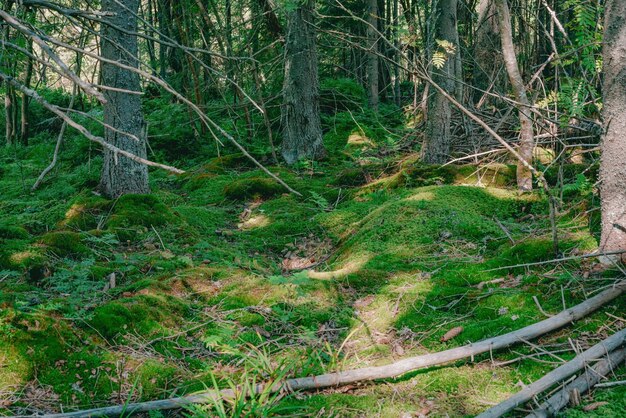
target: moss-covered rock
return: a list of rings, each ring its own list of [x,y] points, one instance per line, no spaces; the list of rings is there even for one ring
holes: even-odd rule
[[[89,249],[82,243],[80,234],[72,231],[55,231],[46,234],[41,237],[40,242],[42,244],[51,252],[60,257],[77,256],[83,255],[88,253]]]
[[[284,187],[279,184],[274,180],[269,178],[256,177],[234,180],[223,188],[225,197],[231,200],[240,201],[259,198],[266,199],[279,195],[285,192]]]

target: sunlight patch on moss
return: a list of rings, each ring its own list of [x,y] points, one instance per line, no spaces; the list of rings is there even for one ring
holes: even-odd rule
[[[271,221],[266,215],[262,214],[258,214],[253,216],[238,224],[238,228],[242,230],[250,230],[258,228],[262,228],[270,225]]]
[[[343,267],[330,271],[314,271],[312,270],[308,272],[308,276],[313,279],[326,280],[331,280],[341,278],[354,273],[358,273],[369,260],[371,256],[367,254],[363,254],[351,256],[349,260],[343,263]]]

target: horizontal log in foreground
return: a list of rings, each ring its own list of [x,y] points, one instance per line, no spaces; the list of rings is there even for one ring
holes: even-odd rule
[[[304,377],[273,383],[270,391],[275,392],[281,391],[312,390],[339,386],[356,382],[399,377],[409,372],[428,367],[444,364],[500,349],[525,341],[533,339],[565,326],[588,315],[621,295],[626,289],[626,280],[622,280],[609,288],[577,305],[549,318],[516,331],[445,351],[408,358],[388,365],[362,368],[310,377]],[[127,404],[65,413],[42,415],[46,418],[74,418],[128,415],[141,412],[181,408],[194,404],[210,404],[216,399],[234,397],[234,391],[230,389],[220,391],[211,390],[176,398]],[[264,384],[259,384],[256,389],[257,394],[266,389]]]

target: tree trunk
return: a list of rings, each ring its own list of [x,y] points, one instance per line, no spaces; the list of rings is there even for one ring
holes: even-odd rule
[[[379,58],[378,53],[379,49],[377,28],[378,26],[378,0],[368,0],[367,17],[367,32],[368,52],[367,71],[368,93],[368,98],[369,104],[372,109],[377,110],[379,101]]]
[[[520,139],[518,152],[528,163],[532,162],[534,143],[534,132],[532,120],[530,116],[530,111],[531,105],[527,95],[525,85],[520,72],[512,36],[511,19],[507,0],[496,0],[498,10],[498,14],[503,56],[505,65],[516,99],[520,122]],[[532,182],[532,172],[522,163],[518,161],[517,168],[517,184],[519,189],[523,191],[531,191],[533,187]]]
[[[475,65],[473,72],[473,86],[477,88],[473,92],[474,103],[479,105],[484,96],[484,91],[488,91],[493,86],[499,86],[501,79],[499,75],[502,64],[502,58],[499,52],[501,48],[499,32],[499,28],[496,17],[496,11],[494,0],[480,0],[477,8],[478,18],[475,35],[474,54]]]
[[[319,104],[319,86],[315,28],[311,23],[313,19],[314,0],[308,0],[288,14],[288,24],[285,48],[285,78],[283,90],[282,122],[283,126],[283,133],[282,156],[288,164],[292,164],[301,159],[321,159],[326,155],[323,143]]]
[[[108,143],[142,158],[146,158],[146,148],[144,122],[141,106],[141,99],[139,95],[117,91],[105,90],[104,94],[107,102],[104,106],[104,123],[115,129],[105,129],[105,139]],[[149,193],[148,174],[147,166],[105,149],[100,185],[101,191],[110,198],[115,198],[127,193]],[[129,35],[103,23],[101,44],[102,54],[104,58],[121,62],[127,65],[137,66],[137,37]],[[115,0],[102,0],[102,11],[115,14],[107,20],[113,25],[132,33],[137,32],[137,17],[132,13],[137,13],[140,0],[127,0],[121,5]],[[140,77],[134,72],[120,68],[113,64],[101,63],[102,81],[105,86],[132,91],[140,91]],[[134,135],[136,139],[126,134]]]
[[[450,153],[451,141],[451,118],[452,112],[449,101],[439,92],[434,91],[428,99],[427,121],[425,130],[426,136],[423,151],[423,161],[430,164],[442,164],[448,161]],[[435,29],[435,39],[449,42],[455,46],[457,53],[447,55],[445,63],[441,69],[432,66],[431,77],[435,83],[442,87],[450,96],[455,96],[457,92],[457,81],[455,77],[458,69],[457,62],[460,56],[458,53],[459,43],[457,24],[457,0],[439,0],[437,12],[438,16]],[[437,48],[431,48],[433,52]]]
[[[601,187],[602,229],[600,247],[600,251],[611,251],[626,250],[626,166],[624,162],[626,158],[626,105],[626,37],[626,3],[622,0],[608,0],[606,6],[604,32],[603,67],[604,75],[603,94],[604,98],[603,113],[605,132],[602,144],[602,157],[600,173]]]
[[[28,141],[30,133],[29,112],[29,108],[30,98],[26,94],[22,94],[21,101],[21,118],[20,141],[24,146],[28,145]],[[27,64],[25,73],[24,86],[30,88],[32,77],[34,63],[32,57],[27,57]],[[30,38],[27,43],[28,47],[28,51],[32,53],[33,47],[33,42]]]

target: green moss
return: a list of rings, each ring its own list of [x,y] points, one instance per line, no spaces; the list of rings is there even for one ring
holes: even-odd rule
[[[85,231],[86,230],[95,230],[106,218],[112,206],[112,202],[104,198],[93,196],[79,196],[72,201],[64,217],[59,226]]]
[[[154,195],[138,195],[129,194],[120,197],[114,204],[110,218],[106,223],[107,228],[121,228],[141,226],[147,227],[164,225],[178,222],[179,218],[165,205]]]
[[[225,186],[223,192],[226,197],[231,200],[239,201],[259,198],[268,199],[286,192],[283,186],[279,184],[274,180],[269,178],[254,177],[236,180]]]
[[[1,223],[0,224],[0,240],[5,239],[25,239],[29,237],[29,233],[23,227]]]
[[[136,380],[137,389],[143,399],[148,399],[163,398],[166,394],[166,389],[173,383],[179,381],[181,374],[177,367],[150,359],[142,363],[140,367],[133,373]]]
[[[479,185],[487,187],[507,187],[515,185],[516,179],[516,167],[512,165],[496,164],[489,164],[485,166],[465,165],[456,167],[455,179],[456,183],[474,185]]]
[[[41,237],[40,242],[46,246],[49,251],[60,257],[77,256],[88,254],[89,250],[82,242],[80,234],[72,231],[58,231],[52,232],[46,234]]]
[[[348,168],[341,171],[335,178],[333,182],[334,185],[342,187],[350,187],[361,186],[367,182],[366,171],[361,168]]]

